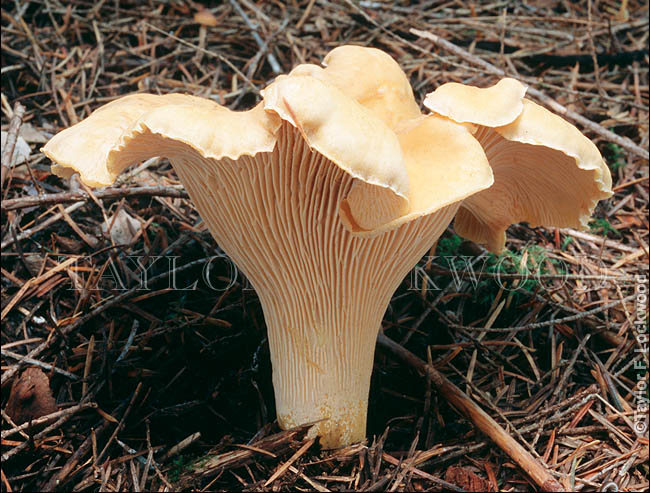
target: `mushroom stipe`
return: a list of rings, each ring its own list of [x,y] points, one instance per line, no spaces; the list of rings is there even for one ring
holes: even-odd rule
[[[611,176],[595,145],[566,121],[524,98],[526,87],[511,78],[487,89],[444,83],[424,100],[431,113],[423,114],[416,103],[407,78],[393,58],[376,49],[344,45],[327,54],[323,66],[299,65],[290,74],[277,77],[263,92],[263,101],[250,111],[234,112],[206,99],[183,95],[131,94],[102,107],[80,123],[56,135],[42,150],[54,162],[53,171],[66,178],[76,171],[88,186],[107,186],[128,166],[154,156],[167,156],[218,244],[242,270],[258,293],[268,330],[278,422],[284,429],[316,421],[311,431],[325,448],[338,448],[364,439],[369,387],[376,338],[385,310],[398,284],[455,218],[457,232],[498,252],[505,246],[505,230],[510,224],[524,220],[534,225],[584,227],[597,202],[611,195]]]

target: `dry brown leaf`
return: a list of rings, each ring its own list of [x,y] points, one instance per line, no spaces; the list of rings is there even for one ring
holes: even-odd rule
[[[57,411],[57,406],[51,390],[48,377],[41,369],[34,367],[26,369],[14,382],[12,386],[6,408],[6,412],[16,424],[21,424]]]
[[[28,143],[33,143],[42,144],[47,142],[52,135],[47,135],[43,132],[37,129],[30,123],[26,122],[21,125],[19,132],[19,137],[21,137]]]
[[[131,243],[141,227],[140,222],[127,213],[124,209],[120,209],[116,216],[114,215],[108,218],[101,226],[102,232],[106,233],[110,230],[110,234],[112,239],[115,244],[123,245],[127,245]]]
[[[27,142],[20,136],[18,136],[15,145],[11,162],[11,167],[24,162],[30,157],[31,153],[31,148]],[[8,133],[2,130],[0,141],[1,147],[4,148]]]
[[[469,468],[455,466],[451,466],[446,470],[445,477],[445,481],[452,483],[468,491],[481,491],[490,492],[494,491],[492,484],[487,480],[478,476],[478,475],[468,469]]]

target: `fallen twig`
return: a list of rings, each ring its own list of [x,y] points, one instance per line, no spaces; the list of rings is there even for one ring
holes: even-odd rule
[[[193,443],[197,441],[201,438],[201,432],[195,432],[178,443],[171,448],[160,458],[159,462],[164,462],[181,452]]]
[[[11,168],[11,163],[20,127],[22,124],[23,118],[25,111],[25,107],[17,101],[14,107],[12,116],[9,127],[5,144],[2,151],[0,179],[0,189],[5,187],[4,186],[5,181]]]
[[[40,432],[33,436],[33,440],[26,440],[13,448],[9,450],[1,456],[1,460],[4,462],[18,453],[30,445],[39,442],[43,438],[47,436],[50,432],[58,428],[69,419],[73,416],[74,413],[65,413],[55,422],[44,429]]]
[[[12,236],[0,244],[0,249],[3,250],[16,242],[19,242],[31,237],[32,235],[49,227],[60,220],[64,217],[64,213],[68,214],[78,209],[84,205],[84,202],[77,202],[65,208],[63,212],[58,212],[42,222],[37,223],[34,227],[23,230],[20,234]]]
[[[77,191],[56,193],[37,196],[16,198],[2,201],[1,206],[6,211],[35,206],[75,202],[85,202],[93,200],[89,193],[83,190]],[[121,188],[109,188],[92,192],[97,199],[116,199],[125,197],[144,196],[157,196],[187,199],[188,195],[183,189],[163,186],[141,186],[143,187]]]
[[[229,0],[232,6],[244,21],[251,31],[252,36],[262,52],[267,51],[267,55],[266,56],[270,66],[275,74],[280,74],[282,70],[275,56],[269,48],[268,43],[263,41],[257,32],[257,28],[250,20],[244,11],[236,0]]]
[[[532,479],[545,491],[564,491],[563,486],[554,478],[546,467],[532,456],[529,452],[509,435],[505,430],[466,395],[443,375],[412,353],[383,334],[380,334],[377,340],[378,344],[399,358],[418,370],[422,374],[428,374],[440,393],[477,427],[481,431],[491,438],[495,443],[529,474]]]
[[[627,252],[632,253],[636,251],[636,249],[612,240],[569,228],[563,228],[560,232],[567,234],[576,238],[595,243],[604,245],[604,246]]]
[[[448,324],[452,327],[472,331],[479,330],[483,332],[494,332],[498,333],[509,332],[518,332],[527,331],[550,326],[562,323],[570,322],[585,318],[594,314],[603,312],[613,307],[634,299],[636,295],[634,294],[626,297],[590,310],[565,317],[542,322],[528,324],[523,326],[519,326],[499,328],[487,328],[479,326],[474,327],[450,323]]]
[[[264,438],[250,445],[242,446],[240,450],[236,450],[211,457],[206,461],[202,460],[195,467],[193,473],[189,476],[199,475],[207,477],[218,474],[222,470],[229,469],[242,466],[250,462],[253,458],[262,455],[267,455],[273,457],[289,448],[290,445],[297,440],[301,440],[313,424],[307,424],[290,430],[282,431],[273,435]],[[312,440],[306,443],[313,444]]]
[[[29,364],[33,365],[38,366],[47,370],[51,370],[55,372],[65,376],[73,380],[77,380],[80,378],[78,376],[57,367],[26,356],[20,355],[10,351],[2,350],[0,354],[4,357],[8,357],[16,360],[24,364]]]
[[[294,453],[292,457],[279,467],[264,484],[264,488],[268,486],[285,472],[298,458],[302,455],[315,443],[316,439],[312,438],[302,445],[299,450]]]
[[[74,414],[82,410],[90,408],[96,408],[97,404],[93,402],[85,402],[41,417],[22,424],[1,432],[1,438],[5,438],[28,428],[50,422],[51,420],[65,416]]]
[[[68,459],[62,468],[61,468],[54,474],[51,477],[42,488],[42,491],[51,491],[64,485],[73,477],[72,473],[91,448],[94,440],[92,434],[89,435]],[[101,436],[112,422],[106,420],[93,430],[95,438]]]
[[[250,86],[251,90],[256,94],[258,94],[259,90],[252,81],[227,58],[219,53],[214,51],[204,49],[187,41],[165,31],[147,22],[143,22],[147,27],[168,37],[179,43],[192,48],[200,52],[218,59],[227,65]]]

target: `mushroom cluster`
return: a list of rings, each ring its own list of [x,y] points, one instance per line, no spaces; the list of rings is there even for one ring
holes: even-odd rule
[[[42,150],[54,162],[53,171],[64,178],[77,172],[85,185],[109,186],[125,167],[153,156],[167,156],[218,244],[249,279],[260,299],[268,331],[278,423],[283,429],[317,421],[311,433],[319,436],[323,448],[336,448],[364,439],[370,378],[377,334],[387,305],[400,282],[455,218],[456,232],[497,252],[504,247],[506,227],[522,220],[534,225],[584,227],[597,202],[611,195],[611,176],[596,146],[566,121],[523,97],[527,88],[514,79],[504,79],[486,90],[454,83],[442,85],[425,99],[426,115],[418,107],[406,75],[389,55],[373,47],[341,46],[328,53],[321,67],[303,63],[265,87],[262,101],[250,111],[234,112],[206,99],[185,95],[132,94],[103,106],[77,125],[58,133]]]

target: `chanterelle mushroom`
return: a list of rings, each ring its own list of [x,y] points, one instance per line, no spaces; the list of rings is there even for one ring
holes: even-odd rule
[[[611,178],[595,146],[564,120],[523,99],[525,87],[508,79],[489,89],[441,86],[425,103],[435,113],[421,114],[405,74],[391,57],[376,49],[344,45],[327,54],[323,67],[302,64],[265,88],[262,102],[250,111],[233,112],[207,99],[174,94],[165,96],[138,94],[124,97],[99,109],[82,122],[56,135],[42,150],[53,160],[55,173],[65,176],[76,170],[87,185],[108,186],[127,165],[157,155],[168,157],[217,242],[242,270],[258,292],[268,329],[278,421],[283,428],[321,420],[312,430],[329,449],[364,439],[369,387],[376,337],[385,310],[396,287],[462,208],[455,224],[460,232],[495,249],[502,248],[505,227],[513,221],[525,220],[549,225],[580,226],[599,200],[609,196]],[[479,91],[495,92],[485,98]]]

